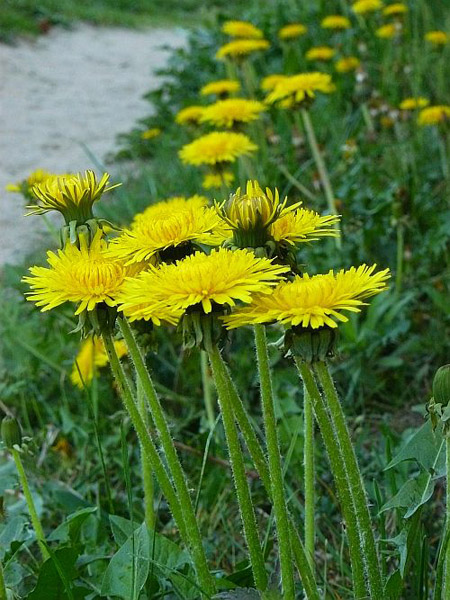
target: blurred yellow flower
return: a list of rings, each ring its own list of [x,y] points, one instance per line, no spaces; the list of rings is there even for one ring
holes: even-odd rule
[[[149,140],[154,138],[160,135],[161,133],[161,129],[159,128],[152,128],[145,131],[141,133],[141,139],[145,140]]]
[[[384,39],[389,39],[394,37],[400,31],[396,24],[394,23],[390,23],[382,26],[376,29],[375,34],[378,37]]]
[[[198,123],[203,112],[204,106],[193,105],[180,110],[175,117],[175,122],[181,125],[194,123],[193,124]]]
[[[186,145],[179,151],[179,155],[183,163],[197,166],[204,164],[213,165],[219,163],[235,162],[238,157],[251,154],[257,150],[258,146],[251,141],[245,134],[232,132],[212,132],[201,137]]]
[[[285,77],[278,82],[266,99],[267,103],[275,103],[281,101],[286,101],[294,103],[300,103],[306,99],[315,97],[315,92],[330,93],[336,90],[329,74],[317,72],[310,72],[308,73],[301,73],[293,76]]]
[[[447,33],[443,31],[437,30],[433,31],[430,31],[425,34],[424,39],[429,42],[436,45],[445,45],[449,42],[449,37]]]
[[[353,56],[343,57],[336,61],[335,66],[336,70],[340,73],[346,73],[352,71],[356,69],[360,66],[360,61],[357,57]]]
[[[360,312],[364,300],[386,289],[386,283],[390,276],[389,269],[374,273],[376,266],[363,265],[357,268],[351,267],[348,271],[341,270],[336,274],[331,270],[326,274],[297,276],[292,282],[282,282],[268,295],[256,295],[250,305],[239,309],[223,319],[229,329],[249,324],[279,322],[289,327],[301,326],[316,329],[326,326],[333,328],[338,326],[337,321],[346,322],[348,318],[341,311]]]
[[[424,108],[420,111],[418,118],[418,124],[422,126],[435,125],[440,123],[447,122],[450,118],[450,106],[446,105],[438,105]]]
[[[307,32],[307,27],[300,23],[292,23],[284,26],[279,30],[278,34],[279,38],[283,40],[292,39],[299,37],[303,35]]]
[[[399,108],[406,111],[411,110],[419,109],[420,108],[424,108],[429,105],[429,100],[426,98],[418,96],[420,97],[410,97],[405,99],[400,103]]]
[[[383,10],[383,15],[386,16],[393,16],[407,13],[408,11],[408,6],[405,4],[401,2],[397,2],[397,3],[390,4],[386,6]]]
[[[240,83],[238,80],[226,79],[221,80],[213,81],[203,86],[200,90],[200,95],[213,95],[222,96],[234,93],[240,90]]]
[[[302,208],[298,208],[294,211],[290,211],[282,215],[278,219],[274,221],[269,230],[272,238],[277,242],[284,242],[290,245],[295,245],[306,242],[315,241],[322,237],[336,237],[340,234],[334,226],[339,223],[340,217],[336,215],[328,215],[322,216],[314,211]]]
[[[235,179],[234,174],[228,171],[217,173],[209,173],[205,175],[201,186],[205,189],[213,189],[215,188],[220,189],[223,185],[227,187],[231,185]]]
[[[321,21],[321,27],[327,29],[346,29],[351,27],[351,22],[347,17],[340,15],[330,15],[326,17]]]
[[[287,77],[286,75],[278,74],[272,74],[263,78],[260,86],[263,91],[269,91],[273,90],[278,83],[283,80]]]
[[[269,49],[270,43],[264,39],[239,39],[228,43],[220,47],[216,54],[216,59],[223,59],[227,57],[235,58],[244,57],[254,52]]]
[[[236,20],[231,20],[225,22],[222,27],[222,32],[227,35],[238,38],[245,38],[249,39],[252,38],[259,39],[263,37],[263,32],[258,28],[249,22]]]
[[[357,14],[364,14],[369,12],[373,12],[379,10],[383,8],[383,2],[380,0],[358,0],[352,4],[352,10]]]
[[[108,363],[108,357],[102,340],[97,336],[90,336],[82,342],[79,351],[74,361],[70,377],[72,384],[81,389],[90,385],[99,368],[106,366]],[[115,340],[114,345],[119,359],[126,355],[128,351],[124,340]]]
[[[199,121],[208,123],[217,127],[222,127],[231,128],[237,123],[247,123],[256,120],[260,117],[260,113],[266,110],[264,104],[258,101],[241,98],[228,98],[230,99],[220,100],[213,104],[205,107]]]
[[[26,193],[35,185],[40,184],[53,178],[58,176],[55,174],[47,171],[43,169],[38,169],[34,171],[24,180],[14,184],[7,184],[5,188],[6,191],[13,192]]]
[[[326,61],[330,60],[336,53],[336,49],[326,46],[318,46],[312,48],[307,51],[305,56],[307,60]]]

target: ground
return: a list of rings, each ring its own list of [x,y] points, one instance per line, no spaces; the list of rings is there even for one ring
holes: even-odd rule
[[[31,251],[38,240],[42,220],[23,217],[24,211],[22,196],[5,192],[5,184],[18,181],[37,168],[44,168],[55,172],[76,171],[94,167],[99,170],[105,155],[115,149],[115,136],[130,129],[138,118],[148,115],[148,103],[141,98],[143,94],[160,83],[155,73],[166,61],[168,54],[167,46],[178,46],[184,43],[185,33],[180,29],[153,29],[141,31],[117,28],[99,28],[82,24],[71,31],[55,29],[34,41],[23,41],[15,46],[0,45],[0,100],[1,108],[0,119],[2,134],[0,138],[0,264],[18,261]]]

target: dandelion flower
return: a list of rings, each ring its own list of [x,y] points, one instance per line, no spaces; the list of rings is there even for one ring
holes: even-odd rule
[[[449,42],[449,37],[447,33],[439,30],[430,31],[425,34],[424,39],[429,42],[437,46],[441,45],[445,45]]]
[[[263,78],[260,86],[263,91],[272,91],[278,83],[285,79],[287,75],[277,74],[272,74]]]
[[[200,90],[200,94],[205,96],[210,95],[225,96],[223,95],[232,94],[238,92],[240,88],[240,83],[238,80],[228,79],[223,79],[221,80],[213,81],[203,86]]]
[[[225,22],[222,27],[222,32],[227,35],[238,38],[259,39],[263,37],[263,32],[258,28],[249,22],[236,20],[231,20]]]
[[[49,251],[47,257],[49,267],[34,266],[30,268],[31,276],[24,277],[23,281],[29,285],[32,291],[27,293],[27,300],[35,302],[44,311],[50,310],[66,302],[78,304],[75,315],[81,314],[84,310],[91,311],[100,303],[104,303],[109,306],[115,306],[115,296],[123,283],[128,271],[122,262],[107,255],[106,243],[98,231],[89,247],[84,236],[80,236],[80,248],[74,245],[68,244],[64,250],[58,250],[57,254]]]
[[[356,69],[361,65],[360,61],[357,57],[353,56],[343,57],[336,61],[335,66],[337,72],[342,73],[346,73],[352,71]]]
[[[382,26],[376,29],[375,34],[378,38],[385,39],[389,39],[394,37],[400,31],[398,26],[394,23],[390,23]]]
[[[336,54],[336,50],[330,47],[326,46],[319,46],[311,48],[307,51],[305,56],[307,60],[326,61],[330,60]]]
[[[194,124],[198,123],[203,113],[204,107],[202,106],[193,105],[180,110],[175,117],[175,122],[181,125],[190,124]]]
[[[268,259],[255,257],[253,252],[246,250],[229,250],[221,247],[207,255],[199,251],[173,264],[165,264],[142,273],[136,278],[127,280],[119,299],[121,304],[120,308],[131,320],[146,319],[148,315],[157,314],[159,306],[164,306],[180,315],[189,308],[198,306],[206,313],[211,313],[215,304],[222,307],[234,306],[237,300],[249,304],[254,293],[267,294],[289,268],[274,264]]]
[[[383,15],[386,16],[395,16],[407,13],[408,9],[407,5],[401,2],[397,2],[397,3],[390,4],[386,6],[383,10]]]
[[[298,208],[297,210],[288,212],[282,215],[272,223],[269,231],[272,238],[279,243],[285,243],[289,245],[295,245],[306,242],[314,241],[322,237],[336,237],[340,234],[334,226],[338,224],[340,217],[336,215],[328,215],[322,216],[314,211],[302,208]]]
[[[208,123],[217,127],[225,127],[230,128],[237,123],[247,123],[258,119],[261,112],[266,110],[264,104],[258,101],[241,98],[228,98],[230,99],[220,100],[209,106],[205,107],[199,121]]]
[[[249,324],[279,322],[289,327],[301,326],[316,329],[326,326],[336,329],[338,321],[344,322],[349,320],[341,311],[359,312],[364,304],[364,300],[385,290],[390,273],[388,269],[374,273],[376,266],[363,265],[357,268],[353,267],[348,270],[341,270],[336,274],[331,270],[328,274],[298,276],[291,282],[282,282],[268,295],[256,295],[250,305],[239,309],[223,319],[229,329]]]
[[[222,163],[235,162],[238,157],[255,152],[259,148],[245,134],[232,132],[212,132],[201,137],[186,145],[179,151],[179,155],[183,163],[197,166],[204,164],[214,165]]]
[[[352,4],[352,10],[357,14],[365,14],[370,12],[374,12],[383,8],[383,2],[380,0],[358,0]]]
[[[307,27],[300,23],[292,23],[286,25],[279,30],[278,34],[279,38],[283,40],[294,39],[303,35],[307,33]]]
[[[90,385],[99,368],[106,366],[108,363],[108,357],[102,339],[97,336],[90,336],[82,341],[80,349],[74,361],[70,377],[72,384],[81,389]],[[114,340],[114,346],[119,359],[128,353],[124,340]]]
[[[418,96],[420,97],[410,97],[403,100],[399,106],[400,109],[406,111],[414,110],[424,108],[429,105],[429,101],[427,98]]]
[[[235,179],[234,174],[228,171],[216,173],[210,173],[206,174],[203,180],[202,185],[203,189],[208,189],[221,188],[223,185],[227,187],[231,185]]]
[[[321,27],[327,29],[347,29],[351,27],[351,23],[348,18],[341,15],[330,15],[326,17],[321,21]]]
[[[162,201],[151,204],[140,213],[135,214],[132,225],[132,228],[142,220],[156,220],[166,218],[177,212],[184,210],[195,210],[199,208],[206,207],[208,204],[208,198],[200,195],[195,195],[190,197],[180,196],[176,196],[168,198]]]
[[[292,76],[284,78],[277,83],[275,87],[265,100],[269,103],[273,103],[285,100],[292,100],[293,102],[300,103],[306,99],[315,97],[315,92],[330,93],[334,91],[335,87],[329,74],[317,72],[311,72],[309,73],[302,73]]]
[[[148,129],[141,133],[141,139],[145,140],[149,140],[159,136],[161,133],[161,129],[159,128],[150,128],[152,129]]]
[[[450,118],[450,106],[446,105],[439,105],[435,106],[430,106],[421,110],[418,117],[418,124],[422,126],[432,125],[436,125],[448,121]]]
[[[264,39],[239,39],[228,43],[220,47],[216,54],[216,59],[223,59],[227,57],[236,58],[244,57],[254,52],[269,49],[270,43]]]
[[[5,189],[10,192],[24,193],[28,193],[34,185],[37,185],[49,180],[58,176],[43,169],[38,169],[34,171],[24,180],[15,184],[8,184]]]

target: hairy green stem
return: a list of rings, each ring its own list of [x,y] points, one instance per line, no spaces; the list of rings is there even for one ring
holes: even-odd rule
[[[144,495],[145,515],[145,521],[148,528],[152,530],[155,525],[154,496],[153,473],[152,466],[141,443],[141,466]],[[149,421],[145,396],[140,379],[138,377],[136,383],[137,403],[138,409],[142,419],[147,429],[149,429]]]
[[[8,600],[4,576],[3,566],[0,560],[0,600]]]
[[[346,530],[352,568],[353,590],[356,599],[362,599],[367,598],[367,593],[364,572],[364,562],[361,550],[359,531],[353,501],[347,476],[334,430],[323,399],[320,393],[311,368],[299,358],[295,357],[295,362],[304,385],[307,390],[322,437],[329,460],[342,510],[343,517],[346,524]]]
[[[259,538],[255,514],[246,474],[244,459],[235,423],[225,371],[220,352],[217,346],[212,346],[208,353],[210,362],[217,391],[222,418],[234,480],[243,527],[256,587],[263,592],[267,586],[267,575],[264,562],[264,558]]]
[[[208,569],[207,561],[197,520],[183,469],[174,445],[167,421],[140,349],[138,346],[131,328],[126,319],[119,318],[118,323],[124,338],[148,403],[153,421],[159,436],[160,440],[175,487],[180,502],[180,506],[187,532],[193,559],[201,587],[209,594],[213,593],[215,588],[214,580]]]
[[[20,483],[23,491],[33,527],[41,553],[42,557],[44,561],[51,557],[46,545],[45,536],[41,522],[37,513],[34,501],[31,493],[26,474],[21,458],[19,450],[12,448],[11,452],[18,474]]]
[[[305,385],[304,387],[304,476],[305,482],[304,486],[305,502],[305,548],[311,567],[314,573],[315,526],[315,475],[314,452],[315,448],[314,437],[314,417],[312,403]]]
[[[353,499],[360,536],[370,594],[373,599],[383,597],[383,582],[378,553],[369,509],[367,496],[343,410],[326,362],[319,361],[314,365],[319,381],[324,393],[324,397],[338,442],[348,479],[350,491]]]
[[[445,550],[444,583],[443,586],[445,597],[450,597],[450,542],[449,544],[450,536],[450,433],[446,432],[446,517],[444,535],[444,541],[446,544]]]
[[[216,419],[214,409],[214,404],[211,381],[211,377],[209,371],[208,358],[205,351],[201,350],[200,354],[201,372],[202,378],[203,396],[207,419],[210,431],[214,429]]]
[[[262,409],[268,456],[268,461],[271,493],[274,509],[276,526],[278,538],[283,598],[287,600],[295,598],[294,573],[290,537],[289,519],[284,488],[284,481],[276,423],[273,392],[268,354],[265,325],[256,324],[254,328],[256,351],[261,389]]]

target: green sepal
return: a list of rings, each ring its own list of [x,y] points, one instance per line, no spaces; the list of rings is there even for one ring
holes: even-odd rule
[[[316,362],[322,361],[334,356],[337,337],[337,330],[325,326],[317,329],[298,327],[293,327],[287,330],[284,337],[284,342],[285,352],[293,355],[310,364]]]

